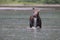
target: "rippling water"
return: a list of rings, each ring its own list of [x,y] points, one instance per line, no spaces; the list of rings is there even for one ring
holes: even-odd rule
[[[26,11],[18,10],[19,11],[13,10],[0,10],[0,40],[60,40],[60,12],[40,12],[40,16],[42,21],[42,28],[39,32],[35,31],[37,32],[31,31],[30,31],[26,28],[29,27],[29,18],[31,14],[32,16],[32,11],[31,10],[29,11],[30,10]]]

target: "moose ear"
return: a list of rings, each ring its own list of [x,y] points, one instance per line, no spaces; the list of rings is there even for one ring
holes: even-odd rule
[[[34,7],[33,10],[35,9]]]

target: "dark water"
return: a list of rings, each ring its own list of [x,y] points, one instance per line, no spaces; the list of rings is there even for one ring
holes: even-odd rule
[[[27,27],[29,27],[29,16],[32,15],[32,11],[26,11],[18,10],[20,11],[8,10],[3,10],[5,11],[1,10],[0,11],[0,40],[60,40],[60,12],[40,12],[40,16],[42,21],[42,29],[38,32],[31,31],[27,30]]]

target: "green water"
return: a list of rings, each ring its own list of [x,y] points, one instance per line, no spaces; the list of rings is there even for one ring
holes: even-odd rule
[[[40,12],[40,16],[42,21],[42,30],[41,28],[40,32],[35,33],[30,31],[26,31],[28,30],[25,28],[29,27],[29,18],[32,14],[32,13],[31,9],[30,11],[26,11],[18,10],[20,11],[10,10],[0,10],[0,40],[60,40],[60,12]],[[35,34],[36,36],[37,37],[34,36]]]

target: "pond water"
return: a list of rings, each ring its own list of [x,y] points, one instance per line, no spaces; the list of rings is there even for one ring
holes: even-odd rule
[[[0,40],[60,40],[60,12],[40,12],[40,16],[42,21],[42,29],[41,27],[40,31],[30,31],[27,29],[29,26],[29,18],[32,14],[32,10],[0,10]]]

